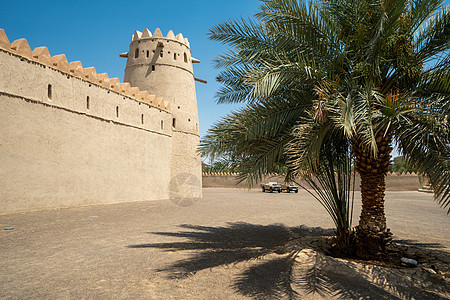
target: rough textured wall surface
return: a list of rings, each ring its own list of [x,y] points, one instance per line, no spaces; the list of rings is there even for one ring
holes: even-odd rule
[[[33,61],[4,51],[0,50],[0,194],[1,212],[25,210],[86,204],[165,199],[169,197],[171,138],[171,114],[70,75]],[[49,83],[51,87],[51,100],[49,96]],[[161,129],[161,121],[164,125]]]

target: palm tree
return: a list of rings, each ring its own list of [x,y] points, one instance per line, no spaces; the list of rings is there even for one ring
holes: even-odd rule
[[[324,150],[338,144],[347,146],[346,150],[355,158],[354,167],[361,177],[362,212],[356,231],[357,254],[365,259],[382,255],[391,236],[386,224],[384,208],[385,176],[389,169],[391,149],[396,145],[403,156],[415,164],[420,172],[429,177],[439,203],[446,208],[450,203],[449,101],[450,97],[450,10],[443,7],[441,0],[360,0],[326,0],[310,2],[290,0],[267,0],[262,2],[255,20],[231,20],[217,25],[210,30],[210,38],[232,46],[227,52],[216,59],[217,66],[224,69],[217,78],[223,85],[218,94],[218,102],[245,102],[247,106],[219,121],[202,141],[201,148],[203,155],[227,155],[239,162],[239,171],[250,183],[256,181],[280,163],[287,163],[290,176],[315,174],[324,160]]]

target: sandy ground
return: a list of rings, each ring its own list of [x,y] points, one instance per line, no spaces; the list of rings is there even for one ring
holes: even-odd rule
[[[266,285],[281,276],[275,263],[271,273],[263,272],[261,280],[254,273],[254,266],[275,259],[274,249],[302,231],[325,231],[333,226],[331,219],[317,202],[304,191],[294,194],[263,193],[258,190],[224,189],[212,189],[203,190],[204,198],[193,205],[185,207],[177,206],[168,201],[139,202],[58,209],[0,215],[0,299],[220,299],[277,298],[276,287]],[[386,197],[386,213],[389,226],[394,234],[394,238],[450,253],[450,217],[434,201],[431,194],[415,192],[389,192]],[[360,206],[355,202],[354,224],[358,221]],[[321,297],[316,293],[302,298],[314,299]],[[366,295],[362,291],[361,297],[371,297],[370,290]],[[247,289],[253,279],[252,291]],[[15,227],[11,231],[4,228]]]

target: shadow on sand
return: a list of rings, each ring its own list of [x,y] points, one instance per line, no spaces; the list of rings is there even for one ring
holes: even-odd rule
[[[193,254],[188,258],[177,262],[157,271],[168,273],[169,278],[183,278],[194,274],[199,271],[220,266],[227,266],[246,261],[255,260],[253,264],[233,280],[232,288],[242,295],[258,299],[295,299],[307,294],[316,294],[326,298],[332,297],[341,299],[441,299],[432,291],[426,291],[417,287],[400,284],[391,284],[398,281],[398,270],[376,266],[381,272],[371,272],[370,276],[364,276],[364,270],[346,262],[323,254],[323,250],[327,247],[326,238],[334,234],[332,229],[313,228],[304,226],[296,227],[286,227],[282,225],[256,225],[245,223],[229,223],[227,227],[210,227],[190,225],[179,225],[185,231],[175,232],[152,232],[154,234],[184,239],[178,242],[130,245],[129,248],[158,248],[167,251],[188,251]],[[401,241],[405,243],[414,243],[414,241]],[[436,248],[440,245],[431,245]]]

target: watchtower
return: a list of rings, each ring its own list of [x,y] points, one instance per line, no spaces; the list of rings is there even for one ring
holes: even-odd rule
[[[158,27],[153,34],[146,28],[143,32],[135,31],[128,52],[120,55],[127,58],[124,80],[132,85],[164,99],[169,102],[172,114],[172,123],[161,125],[172,127],[172,138],[171,161],[170,165],[171,177],[169,189],[171,199],[194,198],[201,198],[201,159],[197,151],[199,143],[198,113],[195,89],[195,79],[192,64],[201,62],[192,57],[189,42],[180,32],[176,37],[171,29],[164,38]]]

